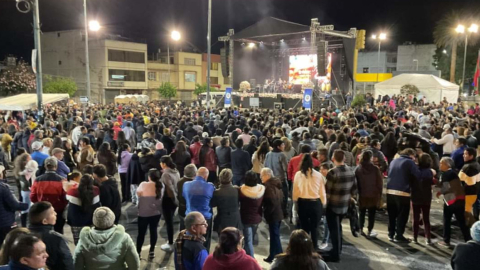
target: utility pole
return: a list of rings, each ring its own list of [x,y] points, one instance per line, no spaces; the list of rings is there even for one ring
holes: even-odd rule
[[[42,64],[41,44],[40,31],[39,8],[39,4],[38,0],[35,0],[33,8],[34,38],[35,48],[37,52],[36,57],[36,70],[37,68],[36,77],[36,90],[37,94],[38,120],[41,123],[43,123],[43,97]]]
[[[212,0],[208,0],[208,25],[207,46],[207,95],[206,101],[207,103],[207,111],[210,107],[210,79],[211,59],[211,22],[212,4]]]
[[[86,66],[86,84],[87,96],[90,103],[91,101],[91,91],[90,80],[89,61],[89,44],[88,31],[87,12],[87,0],[84,0],[84,14],[85,34],[85,46]]]

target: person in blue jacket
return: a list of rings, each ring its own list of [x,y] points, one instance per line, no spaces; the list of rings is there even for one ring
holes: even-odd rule
[[[13,195],[9,188],[9,185],[1,181],[0,184],[0,198],[2,198],[0,201],[0,247],[1,247],[7,234],[16,227],[15,218],[15,211],[27,210],[30,204],[19,202]],[[0,176],[0,179],[2,179],[3,172]]]
[[[204,246],[205,238],[202,236],[207,233],[208,225],[207,221],[201,212],[193,211],[186,215],[185,220],[185,225],[186,229],[180,232],[175,242],[175,270],[201,270],[208,255],[207,249]]]

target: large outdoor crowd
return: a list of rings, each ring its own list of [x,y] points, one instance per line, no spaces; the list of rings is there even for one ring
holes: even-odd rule
[[[164,219],[168,237],[161,249],[174,255],[175,269],[262,269],[255,258],[256,229],[263,220],[269,227],[269,255],[262,260],[271,264],[271,269],[329,269],[325,262],[340,262],[342,250],[342,219],[349,217],[353,235],[373,239],[379,234],[374,230],[376,211],[385,209],[388,216],[388,241],[399,243],[451,246],[451,225],[453,215],[466,243],[457,244],[450,262],[454,269],[477,269],[480,262],[480,225],[478,221],[480,209],[480,166],[477,157],[480,141],[480,107],[442,101],[437,104],[399,96],[367,97],[367,104],[356,108],[323,108],[317,111],[296,109],[283,110],[191,107],[167,103],[91,105],[85,109],[65,104],[48,104],[41,122],[36,112],[4,112],[0,120],[0,246],[0,269],[140,269],[141,256],[148,260],[154,259],[160,219]],[[430,210],[433,197],[443,198],[443,241],[432,242]],[[125,205],[138,208],[138,235],[135,242],[119,222]],[[287,223],[295,224],[285,251],[280,240],[280,230]],[[410,218],[412,222],[413,239],[406,238],[405,229]],[[142,252],[147,229],[150,236],[149,253]],[[211,254],[212,231],[218,235],[218,243]],[[63,234],[66,222],[74,238],[67,240]],[[76,248],[72,255],[67,243],[73,240]],[[421,225],[425,236],[425,240],[418,239]],[[14,178],[18,191],[13,194],[11,188]],[[180,220],[180,229],[176,228],[174,219]],[[18,225],[16,211],[21,213]],[[366,215],[369,223],[364,229]]]

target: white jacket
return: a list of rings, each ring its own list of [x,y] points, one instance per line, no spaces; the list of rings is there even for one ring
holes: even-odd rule
[[[454,143],[455,139],[453,134],[446,134],[440,139],[434,139],[434,142],[438,145],[443,145],[443,154],[450,154],[457,149]]]

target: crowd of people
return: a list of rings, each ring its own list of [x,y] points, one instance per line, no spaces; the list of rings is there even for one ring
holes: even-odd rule
[[[1,147],[0,152],[0,245],[0,265],[8,265],[1,269],[139,269],[147,229],[150,236],[148,261],[155,257],[159,223],[163,215],[168,241],[159,247],[166,252],[174,252],[175,269],[261,269],[255,258],[254,244],[259,223],[266,222],[269,233],[269,252],[264,261],[271,264],[271,269],[329,269],[325,262],[340,262],[342,250],[342,220],[348,216],[355,236],[359,234],[368,239],[376,238],[375,217],[378,210],[385,208],[388,215],[388,240],[397,243],[419,243],[419,230],[422,222],[426,245],[433,245],[429,216],[434,187],[443,198],[443,240],[435,244],[451,247],[451,222],[454,214],[466,244],[458,244],[452,259],[453,269],[469,269],[480,258],[471,255],[480,247],[479,199],[480,167],[477,157],[480,141],[480,105],[468,107],[443,101],[438,104],[399,96],[379,97],[376,103],[370,95],[365,106],[344,109],[326,108],[320,110],[210,109],[165,103],[92,105],[84,112],[78,108],[53,104],[45,108],[45,117],[41,122],[35,112],[9,112],[0,118]],[[135,242],[119,223],[124,205],[138,208],[138,234]],[[295,225],[285,252],[280,240],[280,231],[285,221]],[[75,251],[71,254],[64,234],[65,222],[71,229]],[[12,171],[19,193],[12,194],[7,183],[7,170]],[[413,240],[405,237],[405,229],[412,211]],[[211,254],[212,233],[218,235],[218,243]],[[20,225],[16,223],[16,211],[20,212]],[[174,225],[177,218],[180,222],[179,229]]]

